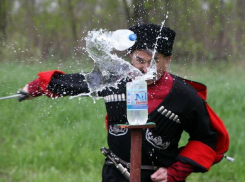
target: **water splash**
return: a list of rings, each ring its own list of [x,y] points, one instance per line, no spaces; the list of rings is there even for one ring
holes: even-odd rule
[[[168,18],[168,13],[170,12],[167,12],[166,16],[164,21],[162,21],[160,29],[159,33],[160,32],[156,39],[156,41],[154,45],[154,49],[152,51],[152,56],[151,60],[150,65],[147,69],[147,73],[144,76],[145,80],[146,80],[159,79],[155,77],[157,76],[157,72],[156,65],[155,56],[157,52],[158,41],[160,38],[168,40],[168,37],[162,37],[161,32],[163,27],[164,27],[166,19]]]
[[[144,75],[138,69],[134,67],[128,62],[117,56],[117,54],[112,54],[111,52],[113,49],[110,38],[112,34],[112,32],[100,29],[102,30],[96,31],[90,31],[85,39],[86,41],[86,50],[94,62],[94,68],[90,73],[84,74],[87,83],[89,87],[90,93],[86,94],[80,94],[76,96],[70,98],[81,96],[87,96],[98,97],[96,93],[108,87],[113,87],[117,88],[118,83],[124,78],[129,77],[133,78]]]
[[[84,76],[89,88],[90,93],[82,94],[75,96],[69,97],[71,98],[83,96],[89,96],[94,99],[99,98],[97,94],[100,90],[101,91],[106,88],[111,87],[117,88],[118,83],[123,79],[129,77],[133,79],[137,77],[146,80],[152,79],[156,78],[156,74],[157,72],[156,67],[155,56],[157,48],[158,39],[163,38],[168,38],[166,37],[162,37],[160,33],[157,38],[155,44],[153,52],[152,50],[152,55],[151,62],[146,74],[141,73],[141,71],[134,67],[128,62],[117,56],[117,54],[112,54],[111,51],[113,50],[111,36],[113,32],[100,29],[99,31],[90,31],[85,39],[86,43],[86,50],[87,52],[94,62],[94,66],[93,70],[89,73],[83,73]],[[165,19],[161,25],[161,31],[165,23]],[[166,20],[168,17],[168,13],[167,11]]]

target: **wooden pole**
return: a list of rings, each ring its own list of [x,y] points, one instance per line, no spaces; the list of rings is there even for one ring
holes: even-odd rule
[[[140,182],[141,180],[141,161],[142,137],[142,129],[140,128],[136,129],[131,129],[131,147],[130,164],[130,181],[133,182]]]
[[[155,123],[147,123],[144,125],[131,125],[119,124],[118,126],[121,128],[127,128],[131,129],[131,141],[130,166],[130,182],[140,182],[141,180],[141,165],[142,147],[142,129],[145,128],[153,128],[155,127]]]

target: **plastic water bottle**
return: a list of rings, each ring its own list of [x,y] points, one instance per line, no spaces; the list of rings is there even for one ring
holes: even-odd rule
[[[119,51],[123,51],[133,46],[137,38],[137,35],[133,32],[131,30],[125,29],[120,29],[118,30],[113,32],[111,38],[111,43],[113,47],[114,48]]]
[[[142,125],[146,123],[148,118],[148,106],[147,89],[147,85],[146,81],[142,78],[138,78],[138,80],[136,76],[136,80],[127,83],[126,87],[127,105],[127,118],[130,125]]]

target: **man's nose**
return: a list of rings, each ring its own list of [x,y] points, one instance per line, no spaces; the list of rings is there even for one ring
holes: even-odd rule
[[[149,63],[145,63],[143,67],[144,74],[145,73],[147,73],[147,68],[151,65]]]
[[[147,68],[150,66],[150,62],[146,62],[145,65]]]

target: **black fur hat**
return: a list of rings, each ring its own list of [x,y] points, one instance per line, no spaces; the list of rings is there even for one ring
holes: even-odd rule
[[[133,31],[137,36],[137,39],[134,45],[130,48],[129,49],[130,52],[133,52],[135,50],[147,49],[154,50],[155,46],[156,42],[157,44],[156,48],[157,52],[161,53],[166,56],[170,56],[172,54],[172,50],[175,37],[175,31],[165,26],[162,27],[162,30],[160,25],[153,24],[139,23],[129,28],[129,30]],[[157,37],[159,39],[156,41]]]

